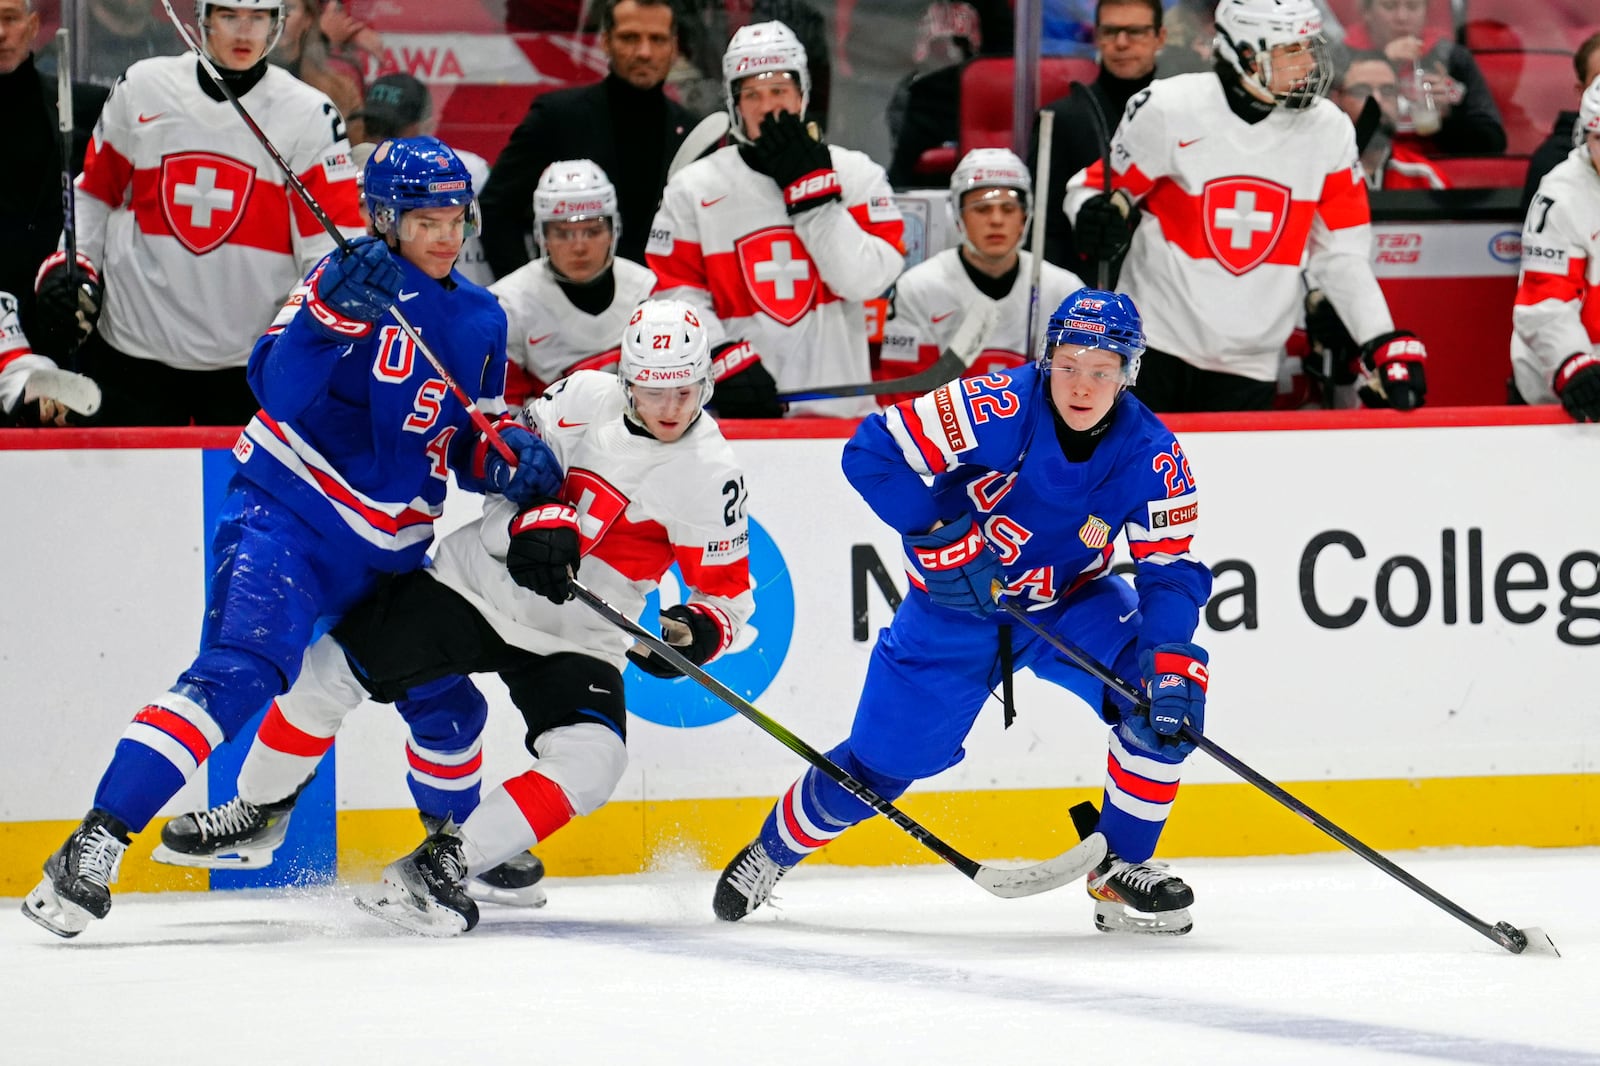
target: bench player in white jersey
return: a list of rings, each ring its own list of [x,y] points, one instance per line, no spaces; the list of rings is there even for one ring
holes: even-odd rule
[[[754,609],[749,580],[744,476],[714,419],[701,411],[713,388],[708,336],[695,311],[682,301],[651,300],[639,305],[622,336],[618,373],[577,370],[527,405],[519,417],[549,444],[567,473],[559,495],[521,507],[491,496],[482,517],[441,541],[430,569],[400,576],[356,608],[307,652],[299,683],[276,703],[279,714],[319,754],[305,755],[254,744],[240,772],[240,790],[289,804],[347,714],[367,697],[390,702],[412,688],[461,673],[497,672],[526,721],[533,768],[492,790],[458,829],[449,825],[385,871],[383,893],[366,908],[417,931],[450,935],[472,928],[478,917],[468,881],[605,804],[626,766],[623,668],[628,657],[656,676],[676,676],[670,665],[630,647],[627,636],[584,605],[569,601],[569,571],[622,612],[636,617],[666,570],[676,562],[690,595],[661,614],[662,636],[699,665],[728,650]]]
[[[43,349],[56,355],[81,341],[80,366],[105,390],[99,425],[245,425],[257,409],[244,372],[252,347],[292,289],[334,243],[286,185],[277,165],[190,54],[141,60],[118,81],[100,116],[76,188],[78,270],[69,281],[63,251],[44,262],[37,283]],[[282,0],[241,0],[224,6],[199,0],[195,8],[202,44],[223,78],[335,223],[351,238],[364,232],[358,214],[356,176],[342,118],[328,97],[265,61],[284,24]]]
[[[1529,403],[1559,402],[1576,421],[1600,422],[1600,81],[1598,77],[1582,94],[1574,135],[1577,142],[1570,154],[1543,178],[1530,205],[1523,230],[1521,271],[1513,313],[1512,362],[1516,391]]]
[[[791,30],[778,21],[744,26],[733,35],[721,66],[734,143],[684,168],[666,185],[646,249],[646,261],[659,278],[656,294],[686,299],[705,313],[714,349],[727,341],[747,341],[783,390],[870,380],[864,301],[882,294],[901,272],[903,225],[884,171],[863,153],[819,142],[801,122],[811,86],[805,50]],[[793,403],[791,413],[854,416],[874,409],[871,398]]]
[[[891,312],[884,329],[880,373],[891,378],[919,372],[931,365],[950,342],[967,309],[988,300],[999,312],[983,349],[964,376],[978,376],[1023,365],[1036,356],[1029,352],[1031,253],[1021,249],[1032,208],[1031,179],[1025,163],[1007,148],[979,148],[966,153],[951,176],[949,208],[962,242],[907,270],[896,283]],[[1041,266],[1039,303],[1032,313],[1045,316],[1084,284],[1076,275],[1048,261]],[[883,407],[913,396],[907,395],[879,397]]]
[[[515,405],[544,392],[549,385],[577,369],[614,369],[622,330],[640,302],[648,297],[657,280],[651,269],[615,255],[622,227],[615,186],[601,168],[588,159],[553,162],[540,176],[533,197],[534,233],[540,256],[489,286],[508,317],[508,404]]]
[[[1426,352],[1415,334],[1395,328],[1371,265],[1370,213],[1350,120],[1321,93],[1333,74],[1320,14],[1313,0],[1222,0],[1216,12],[1215,71],[1160,79],[1133,97],[1111,143],[1112,194],[1103,193],[1104,165],[1098,160],[1069,180],[1064,209],[1073,222],[1079,250],[1111,262],[1126,254],[1119,285],[1141,309],[1149,344],[1135,394],[1157,412],[1263,409],[1272,406],[1285,342],[1295,326],[1302,299],[1302,267],[1307,269],[1360,346],[1354,360],[1367,402],[1407,410],[1424,402]]]
[[[73,414],[98,405],[100,392],[92,379],[60,368],[48,357],[34,352],[21,327],[18,302],[13,294],[0,289],[0,427],[15,425],[34,427],[66,425]]]

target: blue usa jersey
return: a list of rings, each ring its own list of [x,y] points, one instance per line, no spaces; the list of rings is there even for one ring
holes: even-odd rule
[[[1068,462],[1058,442],[1045,379],[1033,364],[997,374],[959,380],[867,418],[846,447],[843,464],[847,478],[881,519],[904,534],[925,532],[937,522],[972,515],[1004,565],[1008,594],[1040,606],[1067,600],[1089,583],[1109,574],[1116,537],[1124,534],[1134,562],[1140,616],[1139,647],[1191,640],[1211,587],[1210,571],[1190,554],[1198,517],[1198,496],[1189,462],[1173,434],[1129,392],[1119,398],[1111,424],[1087,462]],[[917,568],[905,560],[913,584],[918,583]]]
[[[452,469],[462,487],[482,492],[485,445],[459,401],[390,314],[373,324],[341,322],[346,338],[336,340],[311,320],[316,299],[309,283],[323,267],[321,263],[292,295],[272,327],[254,346],[247,377],[262,407],[234,447],[241,475],[284,503],[357,561],[385,572],[403,572],[419,565],[432,537]],[[504,414],[506,318],[493,295],[454,272],[442,283],[395,254],[404,277],[399,307],[454,379],[492,422]]]

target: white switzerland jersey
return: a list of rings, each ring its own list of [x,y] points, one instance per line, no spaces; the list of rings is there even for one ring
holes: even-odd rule
[[[899,377],[931,365],[950,342],[967,309],[986,302],[995,305],[999,314],[976,359],[964,376],[977,376],[1018,366],[1038,355],[1027,350],[1032,254],[1021,250],[1017,278],[1008,294],[1000,300],[991,300],[976,287],[961,261],[959,247],[945,250],[904,273],[895,285],[892,315],[885,325],[881,356],[883,365]],[[1041,267],[1038,336],[1043,337],[1043,324],[1066,297],[1085,285],[1075,274],[1046,261]]]
[[[640,616],[647,595],[675,562],[691,592],[686,601],[715,620],[722,635],[718,655],[729,647],[755,610],[748,569],[748,535],[743,474],[713,417],[705,413],[676,441],[668,444],[630,431],[625,423],[625,385],[612,373],[579,370],[523,409],[522,416],[552,448],[567,473],[560,495],[578,511],[583,558],[577,577],[629,618]],[[576,652],[601,658],[624,670],[631,639],[598,614],[575,602],[558,605],[514,583],[505,565],[515,504],[495,495],[486,501],[483,517],[446,537],[436,548],[434,575],[473,603],[506,642],[538,654]]]
[[[11,413],[22,396],[28,376],[33,370],[54,368],[56,364],[49,358],[32,352],[30,345],[21,328],[16,298],[10,292],[0,291],[0,412]]]
[[[666,185],[646,250],[647,262],[658,277],[657,296],[684,299],[701,310],[714,347],[726,340],[748,340],[782,390],[870,381],[870,366],[863,301],[881,295],[902,271],[903,223],[883,169],[861,152],[828,146],[842,191],[842,202],[828,203],[790,218],[777,183],[748,166],[731,145],[686,167]],[[792,413],[856,416],[874,409],[871,397],[791,405]]]
[[[614,297],[610,305],[598,315],[591,315],[573,305],[550,271],[547,259],[540,258],[526,264],[489,287],[505,310],[508,321],[507,357],[538,381],[532,392],[537,394],[572,370],[576,364],[619,347],[625,325],[639,303],[648,298],[657,281],[652,270],[623,258],[613,260]]]
[[[1578,146],[1543,178],[1529,209],[1523,230],[1521,270],[1513,312],[1512,361],[1517,388],[1528,404],[1554,403],[1553,376],[1567,359],[1584,351],[1600,356],[1600,178],[1584,145]]]
[[[1263,381],[1276,381],[1284,344],[1296,324],[1303,298],[1302,267],[1324,289],[1356,341],[1367,341],[1394,328],[1372,268],[1370,213],[1350,119],[1326,98],[1301,113],[1279,107],[1253,126],[1230,111],[1218,75],[1207,72],[1160,79],[1133,97],[1111,143],[1112,184],[1142,206],[1144,215],[1121,271],[1120,287],[1138,306],[1150,348],[1178,356],[1195,367]],[[1103,190],[1103,166],[1098,160],[1069,180],[1064,209],[1074,221],[1081,204]]]
[[[97,328],[115,349],[182,369],[240,367],[292,288],[334,244],[316,219],[286,187],[280,169],[228,102],[210,99],[199,87],[196,59],[187,55],[149,59],[134,64],[114,89],[101,114],[76,187],[77,247],[102,274],[106,302]],[[364,233],[357,209],[355,174],[341,116],[327,97],[272,65],[241,101],[314,198],[349,237]]]

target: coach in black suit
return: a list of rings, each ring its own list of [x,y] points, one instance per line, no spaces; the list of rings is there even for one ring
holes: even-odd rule
[[[618,255],[643,264],[649,228],[665,183],[668,163],[694,123],[694,116],[664,95],[663,86],[677,53],[675,7],[667,0],[607,0],[601,18],[601,41],[610,63],[610,73],[596,85],[547,93],[536,99],[494,164],[479,201],[483,217],[482,242],[490,267],[498,278],[528,262],[527,238],[532,226],[532,194],[540,175],[549,164],[564,159],[590,159],[604,170],[617,189],[622,225]]]

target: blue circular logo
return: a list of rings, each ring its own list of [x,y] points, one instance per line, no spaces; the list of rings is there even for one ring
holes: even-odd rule
[[[1521,231],[1508,230],[1497,233],[1491,237],[1488,243],[1488,250],[1492,258],[1503,263],[1510,263],[1519,262],[1521,257]]]
[[[745,699],[754,701],[766,690],[784,662],[793,635],[794,596],[790,575],[775,542],[753,518],[749,522],[749,569],[754,582],[755,611],[732,648],[707,667],[707,672]],[[713,724],[737,714],[735,710],[694,680],[685,677],[668,680],[653,677],[630,663],[624,674],[629,712],[658,725],[687,728]],[[655,632],[661,607],[683,602],[683,580],[676,564],[662,579],[660,589],[648,595],[640,623]]]

